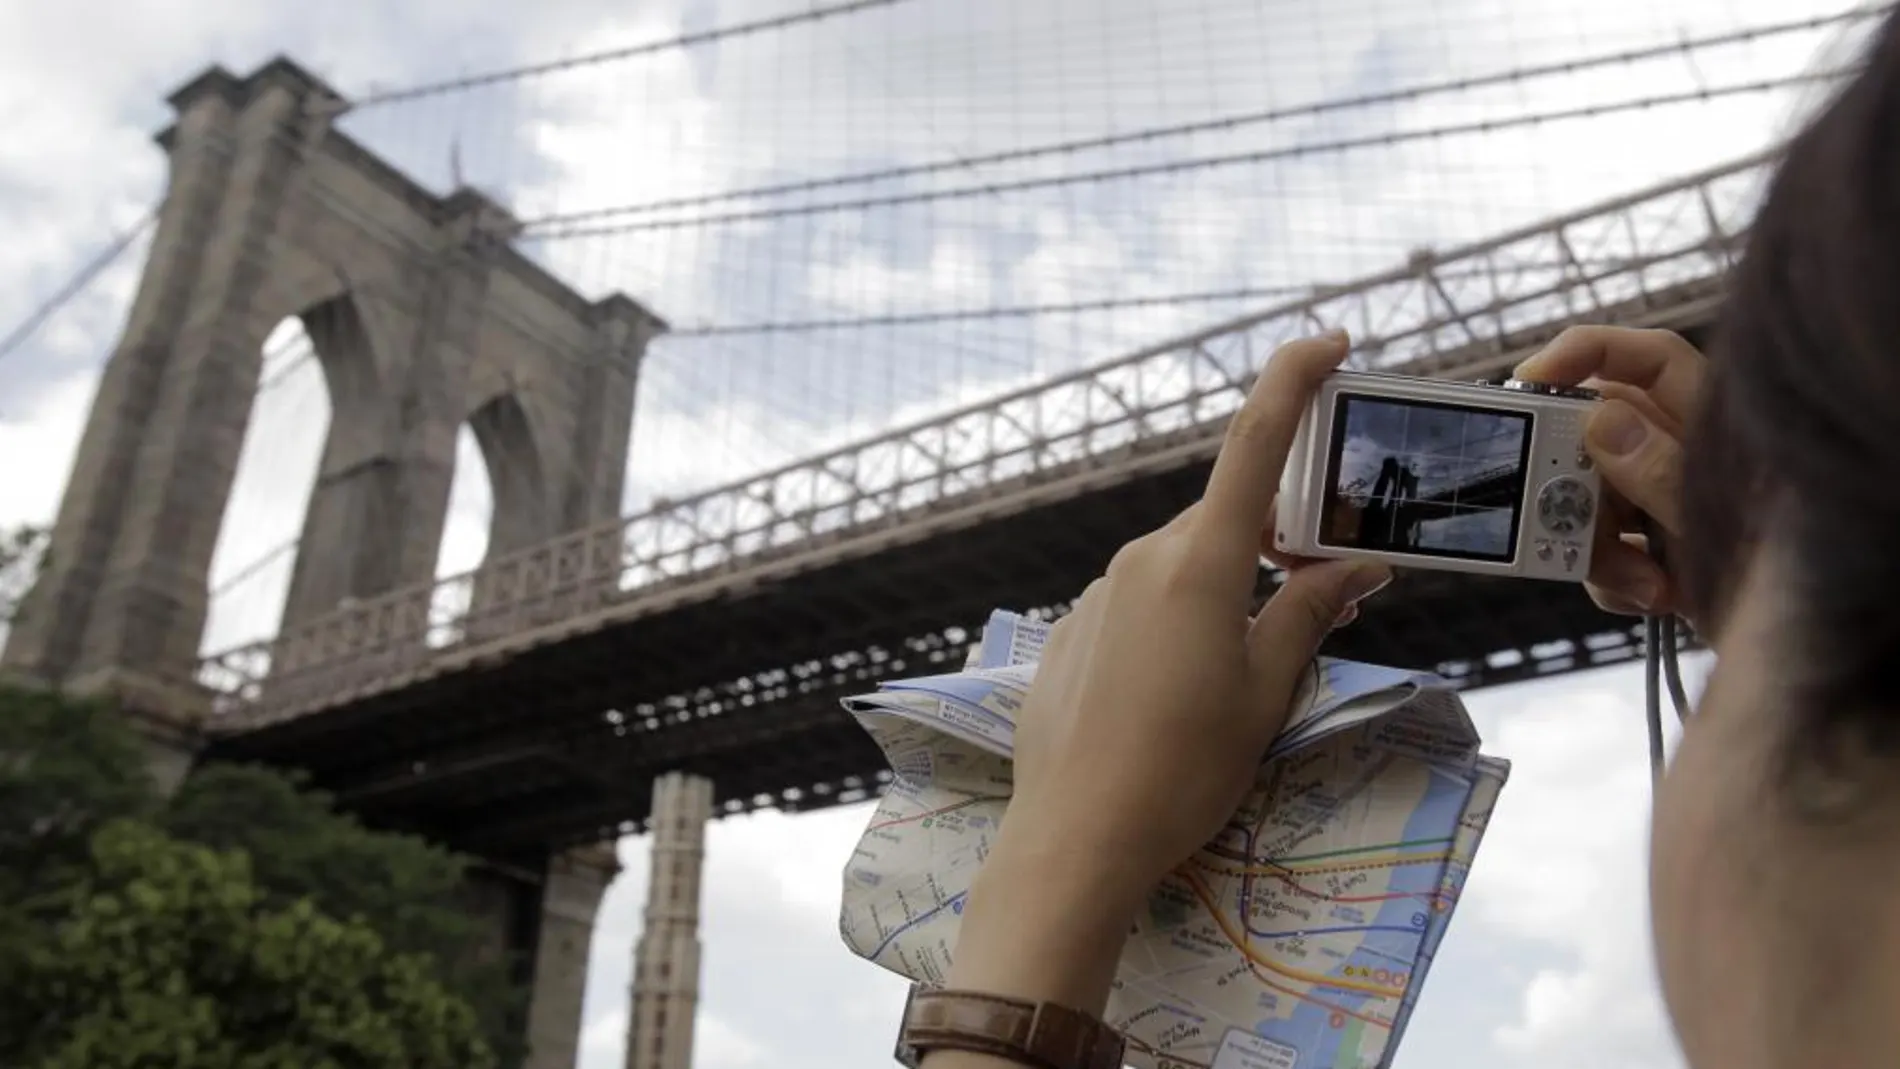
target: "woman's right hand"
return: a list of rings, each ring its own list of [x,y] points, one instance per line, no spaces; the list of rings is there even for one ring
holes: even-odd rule
[[[1585,385],[1599,390],[1605,399],[1586,424],[1585,445],[1609,490],[1600,516],[1587,589],[1598,605],[1611,612],[1636,615],[1680,612],[1681,602],[1675,581],[1648,556],[1641,520],[1645,513],[1664,534],[1667,551],[1680,534],[1682,442],[1704,378],[1706,358],[1679,335],[1665,330],[1586,326],[1570,328],[1515,369],[1517,379],[1555,385]]]

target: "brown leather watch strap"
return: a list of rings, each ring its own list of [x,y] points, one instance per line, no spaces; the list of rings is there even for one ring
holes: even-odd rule
[[[952,1049],[988,1054],[1040,1069],[1122,1069],[1126,1043],[1120,1034],[1095,1017],[1067,1007],[972,992],[933,990],[913,986],[906,1008],[898,1048],[899,1062],[914,1066],[924,1053],[934,1049]]]

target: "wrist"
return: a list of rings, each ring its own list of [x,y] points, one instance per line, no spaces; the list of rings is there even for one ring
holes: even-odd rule
[[[1010,831],[1007,820],[971,886],[963,911],[954,961],[946,982],[951,988],[1055,1003],[1097,1015],[1103,1011],[1129,929],[1149,890],[1122,877],[1109,859],[1088,857],[1081,851],[1051,847]]]

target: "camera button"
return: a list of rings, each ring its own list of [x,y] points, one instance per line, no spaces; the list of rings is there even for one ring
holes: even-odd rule
[[[1570,476],[1559,476],[1546,483],[1539,491],[1536,505],[1538,517],[1543,527],[1554,534],[1569,535],[1588,525],[1594,514],[1594,494],[1582,481]]]

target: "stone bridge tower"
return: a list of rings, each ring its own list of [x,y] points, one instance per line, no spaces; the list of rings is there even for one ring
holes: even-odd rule
[[[21,606],[0,670],[77,692],[113,694],[153,741],[163,776],[182,775],[208,702],[192,678],[208,605],[208,573],[260,374],[265,336],[290,315],[302,318],[328,385],[333,414],[284,612],[286,625],[324,613],[342,602],[433,579],[461,425],[468,421],[484,448],[495,496],[489,553],[501,553],[618,515],[640,359],[663,322],[623,295],[588,301],[511,246],[519,226],[499,204],[466,187],[438,197],[332,127],[348,103],[308,72],[281,58],[242,78],[214,66],[170,96],[178,118],[157,140],[169,156],[170,180],[149,256],[123,335],[105,368],[51,539],[43,577]],[[501,866],[476,872],[474,894],[506,943],[533,963],[529,1066],[562,1069],[574,1064],[592,914],[615,867],[610,849],[543,857],[536,872]]]

